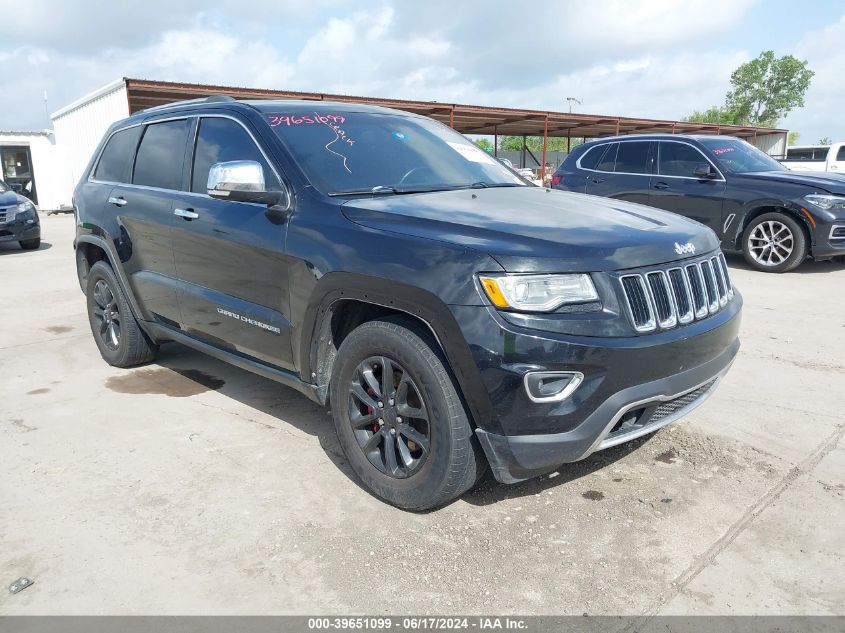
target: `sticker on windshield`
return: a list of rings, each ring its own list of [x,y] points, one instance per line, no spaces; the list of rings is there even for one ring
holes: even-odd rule
[[[496,164],[495,160],[484,151],[473,144],[467,144],[447,141],[448,145],[463,156],[467,160],[478,163]]]
[[[735,148],[730,147],[726,148],[713,149],[712,152],[715,155],[719,155],[734,151],[735,151]]]

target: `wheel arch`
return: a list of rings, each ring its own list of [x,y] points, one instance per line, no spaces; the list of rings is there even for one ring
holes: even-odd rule
[[[302,323],[311,325],[310,331],[304,332],[300,342],[299,365],[303,379],[314,382],[323,402],[328,401],[328,387],[338,349],[344,338],[360,324],[376,319],[399,316],[416,325],[442,355],[446,365],[456,381],[459,392],[467,407],[471,423],[476,426],[492,417],[492,408],[467,344],[460,329],[449,308],[434,295],[417,287],[391,282],[389,295],[383,291],[385,280],[344,273],[333,273],[331,281],[325,278],[315,300],[310,304]]]
[[[747,209],[743,215],[742,220],[738,225],[734,241],[734,245],[737,250],[742,250],[742,240],[749,225],[758,217],[766,213],[781,213],[797,221],[798,224],[804,231],[808,246],[808,251],[811,251],[813,244],[813,237],[812,226],[809,218],[798,207],[779,201],[767,201],[756,203]]]
[[[75,249],[84,253],[90,266],[97,261],[106,261],[110,266],[115,274],[123,292],[126,297],[135,318],[140,324],[144,324],[143,314],[128,282],[123,267],[119,265],[120,260],[112,245],[102,237],[92,234],[78,236],[75,245]],[[90,257],[94,257],[93,261]]]

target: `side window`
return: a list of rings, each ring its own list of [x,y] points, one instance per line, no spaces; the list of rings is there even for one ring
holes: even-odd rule
[[[649,154],[650,142],[644,141],[637,141],[635,142],[626,142],[620,143],[616,159],[615,170],[617,172],[637,174],[650,174],[652,170],[648,160]]]
[[[580,167],[583,169],[595,170],[603,154],[607,148],[607,145],[601,145],[590,148],[580,160]]]
[[[836,158],[836,161],[845,161],[845,145],[843,145],[839,147]]]
[[[694,177],[693,173],[696,167],[702,164],[706,164],[707,161],[700,151],[689,145],[675,142],[660,142],[659,147],[658,173],[662,175],[671,176]]]
[[[137,153],[132,182],[136,184],[174,190],[181,190],[183,163],[190,121],[187,119],[148,124]]]
[[[608,172],[613,172],[617,153],[620,143],[614,143],[609,145],[607,151],[605,152],[596,169],[599,171]]]
[[[108,141],[101,155],[93,175],[95,179],[102,181],[124,183],[129,182],[130,170],[135,151],[143,126],[135,126],[114,133]]]
[[[198,193],[206,193],[209,170],[214,163],[241,160],[258,161],[263,167],[266,186],[268,190],[279,189],[280,186],[272,170],[250,135],[241,125],[230,119],[214,117],[201,118],[195,150],[192,177],[192,191]]]

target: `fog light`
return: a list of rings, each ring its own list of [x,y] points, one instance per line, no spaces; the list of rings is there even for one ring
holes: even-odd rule
[[[579,372],[529,372],[524,377],[525,389],[531,401],[538,403],[561,402],[570,396],[584,380],[584,375]]]

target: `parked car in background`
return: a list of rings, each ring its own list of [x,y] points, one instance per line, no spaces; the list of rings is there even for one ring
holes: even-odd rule
[[[122,368],[153,360],[160,343],[174,340],[284,384],[331,408],[339,442],[351,468],[373,494],[400,507],[419,510],[447,503],[473,486],[488,464],[499,482],[514,483],[654,431],[692,411],[712,393],[736,357],[742,303],[712,231],[676,214],[530,186],[456,131],[423,116],[360,104],[286,101],[239,102],[213,98],[143,111],[111,126],[74,192],[78,213],[75,243],[80,283],[85,292],[92,335],[105,362]]]
[[[695,136],[659,134],[608,138],[577,146],[552,176],[553,188],[615,198],[672,211],[696,220],[711,228],[720,237],[723,250],[742,252],[750,265],[760,271],[783,272],[795,269],[808,255],[819,261],[845,255],[845,177],[834,174],[793,172],[745,141],[730,136]]]
[[[38,248],[41,242],[40,221],[36,207],[29,199],[13,191],[4,181],[0,181],[0,242],[17,241],[23,250],[33,250]]]
[[[540,185],[541,183],[536,177],[533,171],[529,168],[522,168],[516,167],[508,158],[496,158],[499,162],[516,173],[521,177],[536,185]]]
[[[787,148],[786,157],[780,161],[787,169],[798,171],[824,171],[845,173],[845,143],[841,142],[830,145],[806,146],[796,146]]]

